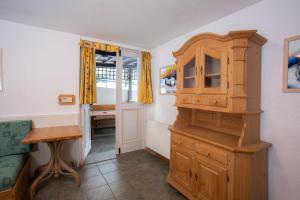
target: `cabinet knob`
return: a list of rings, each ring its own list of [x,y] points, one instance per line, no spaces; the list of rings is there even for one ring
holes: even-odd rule
[[[213,103],[216,104],[219,102],[216,100],[214,100]]]

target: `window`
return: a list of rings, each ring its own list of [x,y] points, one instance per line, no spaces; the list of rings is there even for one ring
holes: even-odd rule
[[[136,102],[137,100],[138,76],[138,59],[137,57],[129,56],[122,56],[122,102]]]
[[[137,102],[138,82],[138,62],[139,60],[137,52],[132,53],[132,51],[126,50],[122,50],[122,54],[121,58],[122,62],[122,102]],[[116,53],[112,53],[101,51],[96,51],[96,73],[97,87],[102,88],[115,89],[116,87],[117,74],[116,65]]]
[[[116,53],[111,53],[103,51],[96,51],[96,73],[97,87],[106,88],[116,88]]]

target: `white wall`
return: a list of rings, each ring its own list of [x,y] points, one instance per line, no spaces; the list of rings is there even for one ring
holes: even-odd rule
[[[31,26],[0,20],[0,48],[3,48],[3,77],[4,81],[3,86],[3,92],[0,92],[0,120],[19,119],[32,119],[35,127],[44,127],[70,125],[79,125],[79,91],[80,51],[79,44],[80,38],[105,43],[110,43],[124,47],[135,49],[145,50],[137,47],[105,41],[98,39]],[[69,143],[65,147],[69,150],[65,150],[64,157],[80,162],[82,152],[81,145],[81,140],[67,142]],[[49,148],[41,143],[33,154],[33,168],[47,162],[49,158]],[[72,94],[76,95],[76,101],[75,105],[69,106],[60,106],[57,99],[59,94]]]
[[[58,114],[71,114],[79,112],[78,102],[79,84],[79,48],[78,44],[81,36],[71,34],[12,23],[0,20],[0,45],[3,49],[3,60],[4,72],[3,76],[4,82],[3,84],[4,88],[2,93],[0,93],[0,103],[1,107],[0,112],[0,116],[31,115]],[[71,106],[60,106],[57,102],[57,98],[59,94],[76,94],[76,104]]]
[[[148,112],[150,120],[147,127],[152,127],[147,129],[147,141],[146,145],[165,156],[169,158],[170,136],[165,126],[161,126],[161,123],[170,124],[174,121],[177,113],[174,106],[175,100],[174,96],[159,95],[159,86],[158,73],[159,67],[171,64],[175,61],[172,55],[172,51],[179,49],[184,42],[194,35],[203,32],[211,32],[223,34],[233,30],[250,29],[257,29],[260,34],[268,38],[268,42],[264,45],[262,55],[262,94],[261,98],[263,114],[261,116],[261,139],[270,142],[274,144],[269,153],[269,199],[274,200],[295,200],[299,199],[300,193],[299,187],[300,183],[300,175],[299,171],[300,161],[300,125],[299,121],[300,117],[300,93],[282,93],[283,49],[283,42],[284,38],[300,34],[300,25],[299,16],[300,5],[298,0],[265,0],[226,17],[202,27],[194,31],[181,36],[152,50],[152,74],[154,89],[154,105],[149,107]]]
[[[79,90],[79,65],[80,55],[79,46],[80,36],[72,34],[64,33],[0,20],[0,47],[3,48],[3,92],[0,92],[0,119],[32,119],[34,127],[43,127],[78,124],[79,108],[78,100]],[[49,148],[41,143],[33,154],[33,168],[48,161],[49,157]],[[78,162],[81,158],[81,148],[80,141],[69,142],[66,146],[70,151],[65,151],[67,159],[73,159]],[[62,106],[58,104],[58,94],[72,94],[76,95],[76,104],[69,106]]]
[[[97,87],[97,104],[102,105],[112,104],[116,104],[116,89],[112,88],[107,88]]]

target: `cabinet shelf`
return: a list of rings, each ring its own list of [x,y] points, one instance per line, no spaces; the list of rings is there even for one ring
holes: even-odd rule
[[[207,74],[204,76],[209,78],[211,77],[212,78],[220,78],[221,74],[219,73],[214,73],[210,74]]]
[[[184,79],[194,79],[196,77],[192,76],[187,76],[189,77],[184,77]]]

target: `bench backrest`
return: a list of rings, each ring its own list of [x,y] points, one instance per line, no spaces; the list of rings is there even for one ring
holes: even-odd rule
[[[29,152],[31,148],[31,145],[26,145],[21,143],[23,139],[31,129],[32,125],[32,121],[30,120],[20,120],[18,121],[0,121],[0,156],[3,156],[17,154]]]

